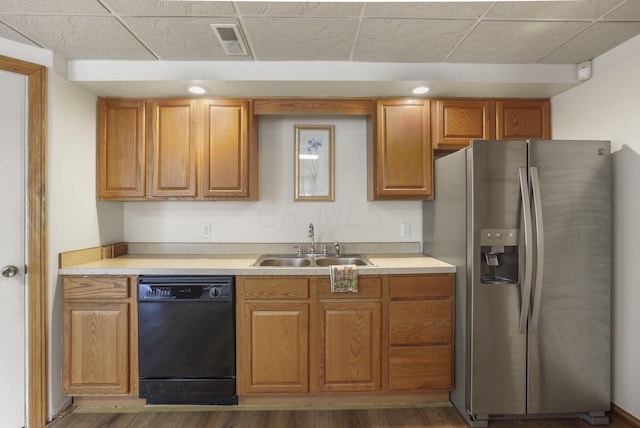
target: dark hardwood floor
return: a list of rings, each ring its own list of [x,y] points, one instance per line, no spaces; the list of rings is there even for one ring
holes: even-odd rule
[[[272,409],[268,410],[236,408],[232,410],[209,409],[205,410],[192,409],[175,411],[165,407],[156,409],[148,407],[141,409],[78,409],[51,422],[46,428],[186,428],[190,427],[207,428],[381,428],[417,428],[421,427],[448,428],[464,428],[469,427],[455,409],[451,407],[379,408],[365,408],[334,410],[305,408],[297,409]],[[489,424],[489,428],[589,428],[590,424],[578,419],[555,419],[551,420],[529,420],[493,421]],[[614,417],[609,426],[617,428],[633,428],[631,425]]]

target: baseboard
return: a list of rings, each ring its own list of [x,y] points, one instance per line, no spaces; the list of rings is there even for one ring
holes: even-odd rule
[[[611,406],[610,415],[613,420],[622,420],[629,424],[633,427],[637,427],[640,428],[640,420],[627,412],[623,409],[616,405],[612,403]]]

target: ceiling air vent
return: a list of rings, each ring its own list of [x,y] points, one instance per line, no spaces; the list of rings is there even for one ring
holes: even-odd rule
[[[227,55],[249,55],[247,48],[241,33],[236,24],[211,24],[213,31],[224,50]]]

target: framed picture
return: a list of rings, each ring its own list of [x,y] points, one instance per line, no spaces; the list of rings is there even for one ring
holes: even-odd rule
[[[295,125],[294,176],[294,201],[334,201],[334,125]]]

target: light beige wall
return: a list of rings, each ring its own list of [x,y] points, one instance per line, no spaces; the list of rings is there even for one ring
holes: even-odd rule
[[[611,140],[613,154],[612,158],[613,178],[612,194],[613,202],[613,295],[612,402],[640,419],[640,343],[637,330],[640,323],[640,276],[637,268],[640,257],[640,223],[637,216],[640,210],[640,84],[637,73],[640,68],[640,36],[630,41],[593,61],[593,78],[583,84],[552,99],[553,138],[558,139],[602,139]]]
[[[260,117],[259,129],[260,200],[255,202],[133,202],[125,203],[125,239],[130,242],[216,242],[307,243],[307,224],[314,222],[317,241],[364,242],[420,242],[422,235],[422,207],[420,201],[389,201],[367,202],[366,121],[364,116],[281,115]],[[293,202],[294,160],[294,128],[296,124],[335,125],[335,200],[331,202]],[[400,227],[402,222],[411,223],[411,237],[401,238]],[[211,224],[211,238],[203,238],[200,228],[203,223]]]
[[[97,202],[95,197],[96,97],[50,71],[49,80],[47,163],[47,178],[48,270],[50,324],[49,357],[49,418],[68,405],[68,398],[62,394],[61,364],[62,344],[62,285],[57,273],[58,267],[58,253],[66,251],[98,246],[123,240],[123,203],[109,203]]]

